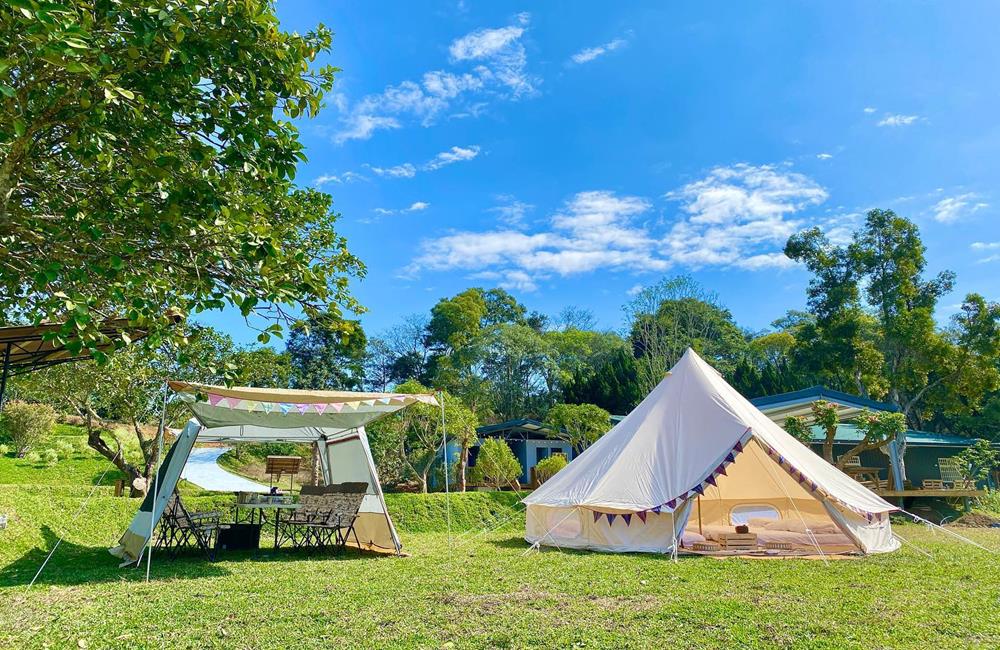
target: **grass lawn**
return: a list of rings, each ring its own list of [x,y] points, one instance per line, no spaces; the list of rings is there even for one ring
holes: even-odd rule
[[[114,467],[102,456],[95,451],[85,446],[86,434],[78,427],[60,424],[55,426],[53,433],[36,448],[40,450],[53,447],[59,440],[66,440],[78,446],[77,450],[50,467],[37,463],[31,463],[23,458],[14,458],[12,454],[0,457],[0,484],[22,484],[26,483],[50,485],[71,485],[96,484],[104,472],[108,470],[101,484],[112,486],[117,479],[124,478],[123,474]]]
[[[657,555],[618,555],[550,550],[528,553],[521,537],[523,520],[513,495],[477,493],[452,497],[453,535],[444,532],[444,495],[386,495],[409,557],[360,556],[351,551],[339,556],[264,551],[257,557],[229,554],[213,564],[196,557],[171,561],[154,557],[151,584],[144,583],[144,571],[118,569],[108,551],[137,509],[138,501],[110,496],[111,488],[101,487],[74,524],[73,518],[90,486],[0,484],[0,512],[12,516],[0,538],[0,648],[87,647],[367,648],[640,647],[922,648],[1000,648],[1000,559],[916,525],[897,525],[898,533],[934,556],[930,560],[908,546],[894,554],[849,561],[770,560],[682,558],[676,563]],[[59,535],[65,538],[36,587],[26,586]],[[965,530],[961,532],[992,548],[1000,548],[1000,530]],[[225,505],[231,496],[189,496],[194,509]],[[490,533],[480,532],[507,518],[509,523]]]

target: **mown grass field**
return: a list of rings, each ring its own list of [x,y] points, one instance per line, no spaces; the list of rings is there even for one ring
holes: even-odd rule
[[[898,525],[899,534],[933,556],[929,559],[909,546],[894,554],[849,561],[765,560],[682,558],[676,564],[661,556],[549,551],[528,553],[521,537],[523,520],[513,496],[478,493],[452,497],[452,535],[445,532],[444,495],[387,495],[409,557],[311,555],[284,551],[226,556],[214,564],[197,557],[154,561],[151,583],[144,582],[144,571],[120,570],[108,551],[135,512],[137,501],[113,497],[104,486],[74,521],[90,485],[72,485],[0,485],[0,511],[12,517],[0,540],[0,648],[85,647],[370,648],[622,647],[967,648],[1000,648],[1000,557],[963,545],[916,525]],[[59,535],[66,537],[35,588],[26,586]],[[967,529],[962,532],[988,546],[1000,549],[1000,531]],[[188,497],[194,509],[224,505],[229,497],[192,496]]]

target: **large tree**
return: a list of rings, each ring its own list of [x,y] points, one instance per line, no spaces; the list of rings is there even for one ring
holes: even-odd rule
[[[343,321],[331,313],[308,318],[305,323],[294,326],[287,343],[287,350],[292,368],[292,382],[295,388],[318,390],[358,390],[363,389],[367,340],[363,330],[357,321]]]
[[[305,158],[291,118],[315,115],[333,82],[335,68],[312,65],[331,45],[331,32],[322,25],[304,35],[282,31],[269,0],[9,0],[0,5],[0,312],[6,320],[66,322],[60,338],[73,349],[98,346],[97,323],[110,316],[123,316],[154,329],[146,344],[155,348],[169,323],[168,308],[184,315],[231,305],[264,318],[262,341],[301,311],[308,315],[358,307],[348,292],[348,278],[364,270],[337,233],[329,195],[293,186],[296,164]]]

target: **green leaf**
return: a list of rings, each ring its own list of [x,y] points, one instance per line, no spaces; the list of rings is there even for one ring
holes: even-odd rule
[[[26,125],[25,121],[21,118],[15,118],[13,122],[14,131],[17,137],[22,137],[26,132]]]

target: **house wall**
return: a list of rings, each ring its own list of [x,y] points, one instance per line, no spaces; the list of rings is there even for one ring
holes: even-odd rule
[[[522,472],[518,480],[522,485],[530,482],[531,471],[540,459],[547,457],[553,453],[563,453],[569,461],[573,458],[571,446],[562,440],[505,440],[521,466]],[[474,466],[478,456],[479,446],[470,449],[470,466]]]
[[[952,457],[961,452],[962,448],[941,446],[917,446],[909,445],[906,450],[904,458],[906,470],[906,477],[915,488],[920,486],[924,479],[940,479],[940,471],[938,465],[938,459]],[[878,450],[870,450],[860,453],[861,465],[868,467],[881,467],[880,478],[889,479],[889,457]],[[852,449],[854,444],[834,444],[834,459]],[[809,446],[818,454],[822,456],[822,445],[814,443]]]

